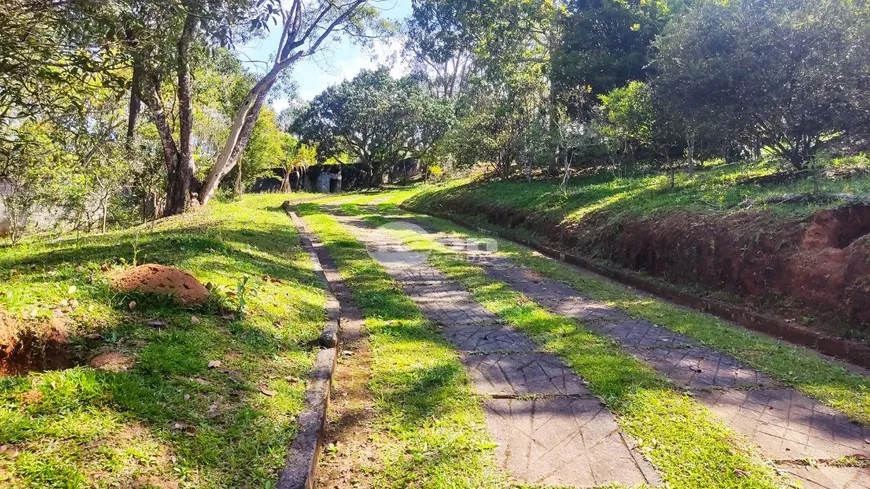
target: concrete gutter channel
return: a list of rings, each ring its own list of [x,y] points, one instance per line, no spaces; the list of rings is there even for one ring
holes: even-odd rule
[[[325,274],[314,245],[302,219],[292,212],[289,202],[285,202],[284,207],[292,219],[300,235],[300,242],[309,255],[319,280],[325,285],[327,321],[317,343],[320,347],[309,382],[305,402],[306,406],[298,418],[299,431],[290,446],[285,465],[278,482],[277,489],[313,489],[320,450],[322,445],[333,376],[335,370],[339,345],[340,305]]]
[[[745,308],[710,299],[695,296],[672,287],[643,278],[633,273],[604,265],[591,260],[546,246],[538,242],[532,242],[508,231],[482,228],[454,215],[429,211],[423,212],[400,204],[400,208],[406,211],[430,215],[488,235],[494,235],[535,250],[547,256],[579,267],[610,279],[665,299],[674,303],[725,319],[752,330],[761,332],[797,345],[803,346],[863,368],[870,368],[870,346],[851,341],[829,336],[788,322],[783,319],[753,312]]]

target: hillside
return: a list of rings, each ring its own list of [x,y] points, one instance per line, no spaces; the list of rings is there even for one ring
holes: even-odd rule
[[[708,166],[693,179],[678,176],[673,189],[666,175],[619,178],[607,172],[575,178],[562,190],[556,181],[517,181],[461,182],[425,191],[409,202],[414,208],[455,214],[545,240],[557,247],[594,259],[660,278],[700,294],[732,302],[740,302],[848,337],[864,338],[870,322],[870,304],[867,299],[870,249],[870,206],[859,201],[870,192],[870,180],[862,166],[833,165],[819,175],[810,177],[778,172],[774,166],[743,164]],[[842,194],[855,196],[854,201],[844,200]]]

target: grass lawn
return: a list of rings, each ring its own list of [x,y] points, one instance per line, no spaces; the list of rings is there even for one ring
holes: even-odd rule
[[[760,458],[743,438],[715,420],[714,416],[699,404],[673,387],[669,382],[631,356],[624,353],[608,339],[595,335],[575,321],[549,313],[506,285],[487,278],[484,271],[432,239],[412,231],[392,231],[413,249],[428,253],[430,263],[451,279],[456,280],[490,311],[529,335],[537,344],[567,361],[588,384],[590,390],[600,398],[616,416],[621,427],[638,441],[640,448],[650,459],[671,486],[677,488],[696,488],[779,487],[778,476]],[[341,206],[346,212],[364,215],[373,224],[382,225],[391,219],[380,215],[367,215],[354,204]],[[389,213],[391,208],[384,206],[384,210]]]
[[[615,221],[626,215],[644,217],[676,210],[704,213],[720,213],[743,208],[739,205],[748,200],[756,201],[775,195],[806,193],[816,190],[823,192],[865,194],[870,193],[870,176],[866,175],[851,179],[818,178],[812,177],[784,183],[750,184],[737,184],[740,179],[769,176],[780,171],[780,165],[772,162],[727,164],[712,161],[692,179],[682,173],[677,175],[674,190],[669,189],[670,182],[667,175],[644,175],[623,179],[608,171],[571,179],[564,193],[560,188],[560,180],[526,182],[521,180],[472,184],[467,180],[459,180],[440,187],[428,187],[412,202],[417,208],[438,210],[440,201],[451,200],[484,203],[495,208],[526,210],[557,223],[577,221],[597,211],[607,211],[609,218]],[[796,204],[754,205],[754,209],[771,208],[778,215],[787,218],[802,218],[811,214],[820,207],[811,203]],[[851,158],[842,162],[836,160],[830,164],[833,170],[846,165],[870,166],[868,158]]]
[[[850,372],[838,363],[821,356],[811,350],[773,339],[768,336],[728,323],[720,318],[681,307],[645,294],[640,294],[629,288],[590,273],[583,272],[509,241],[497,238],[498,253],[553,279],[571,285],[589,298],[619,309],[636,318],[644,319],[695,339],[701,343],[729,354],[744,363],[800,391],[864,424],[870,424],[870,378]],[[492,236],[469,231],[445,220],[424,216],[417,216],[443,231],[481,238]],[[404,192],[391,202],[399,201],[410,194]],[[390,204],[380,208],[390,212]],[[482,227],[498,228],[481,223]]]
[[[316,339],[324,322],[324,295],[291,222],[279,206],[284,196],[252,196],[239,203],[213,205],[185,215],[128,230],[80,239],[32,240],[15,247],[0,247],[0,310],[5,311],[7,336],[43,330],[51,321],[69,331],[71,356],[78,361],[67,369],[0,378],[0,486],[41,488],[130,487],[184,488],[273,487],[296,429],[294,418],[302,409],[307,375],[315,359],[308,343]],[[120,294],[109,291],[108,274],[134,264],[153,262],[176,266],[213,285],[209,303],[190,310],[162,298]],[[107,372],[87,366],[87,359],[104,352],[118,352],[133,363],[126,371]],[[237,314],[242,294],[246,302],[243,319]],[[209,369],[209,361],[221,361],[221,365]]]
[[[318,234],[336,263],[357,304],[364,313],[371,346],[372,366],[371,389],[375,400],[376,424],[371,449],[377,460],[364,470],[374,472],[375,488],[484,488],[506,486],[508,478],[495,467],[492,455],[495,447],[487,432],[480,399],[473,393],[466,373],[456,353],[422,316],[420,311],[402,290],[368,254],[364,245],[348,233],[340,224],[311,204],[300,204],[299,211],[313,231]]]

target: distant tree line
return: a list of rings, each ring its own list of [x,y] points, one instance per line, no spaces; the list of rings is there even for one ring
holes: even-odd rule
[[[295,125],[305,140],[331,154],[337,151],[377,165],[390,159],[369,148],[369,144],[409,154],[424,154],[439,165],[468,166],[488,163],[495,174],[506,177],[521,172],[568,177],[573,165],[608,165],[625,174],[633,172],[638,164],[675,169],[680,164],[692,175],[699,157],[756,158],[764,151],[801,170],[823,152],[859,152],[870,146],[870,8],[864,0],[578,0],[415,0],[413,14],[405,25],[405,54],[413,69],[401,82],[387,82],[385,72],[364,75],[320,95]],[[412,80],[423,90],[414,100],[426,96],[452,107],[451,114],[421,108],[437,105],[399,102]],[[411,140],[407,127],[415,125],[430,140],[416,148],[405,147]],[[445,124],[435,126],[426,119],[441,117]]]

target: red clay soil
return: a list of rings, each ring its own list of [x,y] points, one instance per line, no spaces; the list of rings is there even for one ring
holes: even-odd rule
[[[157,264],[145,264],[116,273],[111,279],[111,288],[116,291],[123,292],[139,292],[174,296],[179,303],[186,306],[201,304],[207,299],[209,292],[197,279],[188,273],[178,269]]]
[[[55,318],[47,325],[43,325],[37,328],[31,327],[25,327],[17,323],[13,316],[0,310],[0,330],[3,334],[0,340],[0,377],[25,374],[32,371],[42,371],[63,369],[70,367],[73,361],[68,342],[68,337],[65,325],[61,319]]]
[[[128,370],[133,364],[133,360],[122,353],[110,351],[99,354],[92,358],[88,363],[90,367],[100,370],[112,372],[120,372]]]
[[[678,212],[651,218],[627,218],[616,220],[605,212],[594,213],[575,223],[556,222],[552,217],[473,202],[460,197],[439,202],[442,209],[469,216],[482,216],[493,224],[530,231],[571,253],[597,260],[603,260],[679,284],[700,284],[709,289],[729,292],[754,303],[792,304],[796,309],[788,312],[804,315],[816,313],[826,321],[834,320],[834,324],[823,325],[831,331],[844,331],[852,328],[870,332],[870,205],[855,205],[817,212],[812,218],[802,221],[783,221],[767,211],[746,211],[733,214],[708,215]]]

